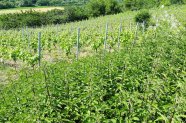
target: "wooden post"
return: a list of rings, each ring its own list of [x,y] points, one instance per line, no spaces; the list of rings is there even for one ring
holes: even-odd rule
[[[28,50],[30,51],[30,32],[27,32],[28,42]],[[30,53],[31,53],[32,52],[30,52]]]
[[[107,47],[107,42],[108,30],[108,23],[106,23],[106,27],[105,36],[104,47],[105,51]]]
[[[120,48],[120,37],[122,29],[122,24],[120,24],[118,36],[118,51]]]
[[[41,64],[41,32],[39,32],[38,35],[38,57],[39,67]]]
[[[131,21],[129,27],[130,25],[129,29],[130,27],[130,32],[132,32],[132,24]]]
[[[133,43],[133,46],[136,42],[138,33],[137,34],[138,30],[138,27],[139,23],[137,23],[136,26],[135,35]]]
[[[142,26],[143,30],[143,34],[144,36],[145,28],[145,21],[143,21]]]
[[[57,22],[56,27],[56,36],[58,36],[59,30],[59,24]]]
[[[137,39],[138,31],[139,22],[138,24],[137,22],[135,33],[135,39]]]
[[[22,31],[21,29],[22,35],[22,40],[24,40],[24,28],[22,26]]]
[[[79,46],[80,34],[80,28],[78,28],[77,33],[77,43],[76,56],[76,60],[78,60],[79,54]]]

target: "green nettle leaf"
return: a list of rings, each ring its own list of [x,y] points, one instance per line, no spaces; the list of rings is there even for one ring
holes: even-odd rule
[[[17,61],[20,55],[20,51],[18,50],[14,50],[13,52],[12,50],[11,57],[15,63]]]
[[[139,121],[141,120],[137,117],[133,117],[133,120],[135,121]]]

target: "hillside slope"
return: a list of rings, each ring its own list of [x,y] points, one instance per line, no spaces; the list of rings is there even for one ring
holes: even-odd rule
[[[161,14],[162,10],[152,10],[153,13],[157,13],[158,21],[156,22],[156,26],[151,26],[144,31],[139,28],[138,35],[133,35],[134,32],[127,31],[122,33],[121,38],[121,49],[114,52],[108,52],[105,50],[100,50],[99,54],[92,56],[88,56],[77,61],[70,62],[65,60],[55,64],[43,65],[37,70],[24,70],[20,71],[20,78],[16,81],[14,80],[0,91],[0,122],[49,122],[90,123],[99,122],[97,123],[108,122],[114,123],[118,122],[122,123],[149,122],[147,123],[157,122],[176,122],[181,123],[186,121],[186,46],[186,30],[184,24],[184,14],[185,9],[178,12],[180,10],[172,8]],[[93,19],[83,23],[86,24],[102,21],[107,20],[106,18],[110,18],[111,21],[117,18],[121,18],[122,14],[104,17],[97,20]],[[71,23],[75,26],[82,22],[77,23]],[[175,16],[171,15],[170,13],[175,14]],[[178,21],[177,17],[179,17],[180,21]],[[126,20],[125,24],[129,24]],[[133,16],[132,14],[128,16]]]

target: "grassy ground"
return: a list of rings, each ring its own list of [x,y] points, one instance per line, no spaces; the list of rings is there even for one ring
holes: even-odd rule
[[[65,8],[61,7],[55,7],[41,6],[43,7],[39,6],[37,7],[21,7],[17,8],[7,9],[0,10],[0,14],[16,13],[19,13],[23,11],[23,12],[25,11],[32,10],[30,9],[40,12],[44,12],[55,9],[59,9],[63,10]]]
[[[5,64],[1,63],[0,64],[0,88],[1,86],[2,85],[7,84],[8,80],[12,77],[10,76],[14,77],[12,76],[15,75],[15,73],[13,72],[15,72],[13,68]]]

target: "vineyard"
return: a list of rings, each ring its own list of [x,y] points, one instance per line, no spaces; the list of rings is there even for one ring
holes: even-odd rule
[[[25,27],[20,30],[1,30],[0,32],[1,46],[0,44],[1,53],[0,57],[2,62],[7,62],[14,63],[21,62],[21,64],[26,63],[26,65],[35,66],[38,62],[38,49],[39,33],[41,33],[41,38],[40,40],[42,53],[41,53],[43,61],[51,61],[61,59],[65,59],[67,56],[73,59],[76,53],[77,45],[77,38],[79,38],[79,46],[80,52],[79,56],[84,56],[84,54],[89,55],[97,52],[104,49],[105,46],[104,43],[107,43],[106,49],[110,51],[118,50],[118,45],[124,45],[129,42],[136,40],[142,40],[143,36],[147,35],[149,34],[143,34],[144,30],[140,32],[140,28],[144,25],[137,24],[134,23],[133,19],[137,12],[125,12],[127,13],[110,16],[102,17],[86,21],[83,21],[75,23],[68,23],[65,25],[60,25],[48,26],[40,28],[29,28]],[[175,18],[179,18],[179,20],[183,25],[186,19],[182,16],[186,11],[183,6],[177,10],[177,7],[172,8],[160,15],[161,11],[154,13],[158,10],[152,10],[154,22],[155,24],[158,19],[164,19],[167,17],[157,17],[165,15],[172,17],[167,13],[176,13]],[[77,36],[78,28],[80,32],[79,37]],[[144,33],[149,33],[148,31]],[[150,30],[155,31],[156,30]]]
[[[138,12],[134,11],[130,11],[119,14],[106,16],[78,22],[69,23],[61,25],[54,25],[44,26],[40,28],[31,28],[25,27],[20,29],[4,30],[0,30],[0,63],[5,69],[1,72],[6,74],[7,67],[16,72],[16,77],[9,76],[8,83],[0,88],[0,122],[52,122],[101,123],[127,123],[140,122],[149,123],[153,122],[162,123],[179,123],[186,122],[186,31],[186,5],[151,9],[150,12],[152,16],[149,28],[143,23],[135,23],[134,18]]]

